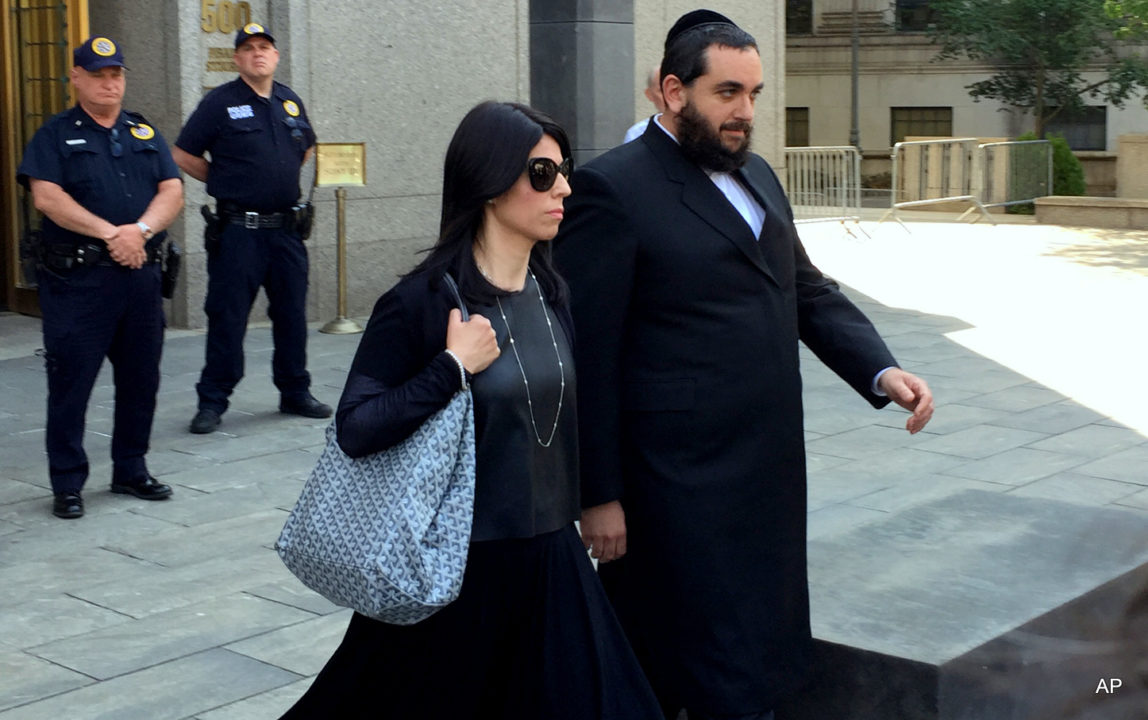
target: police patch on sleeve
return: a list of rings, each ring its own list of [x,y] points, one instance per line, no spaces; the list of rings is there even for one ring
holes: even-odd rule
[[[92,40],[91,44],[91,48],[93,52],[102,57],[109,57],[115,54],[116,50],[115,43],[110,39],[103,37],[97,37]]]
[[[132,136],[140,140],[149,140],[155,137],[155,130],[149,125],[140,123],[132,127],[130,130]]]
[[[299,116],[300,112],[299,106],[294,101],[288,100],[284,100],[283,105],[284,109],[289,116],[294,117]]]
[[[248,35],[264,33],[266,32],[263,26],[257,23],[249,23],[243,27],[243,32]]]

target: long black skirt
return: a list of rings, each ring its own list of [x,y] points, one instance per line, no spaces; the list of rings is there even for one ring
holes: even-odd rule
[[[498,540],[472,543],[460,598],[431,617],[412,626],[388,625],[355,613],[342,643],[306,693],[281,720],[467,720],[662,720],[663,715],[616,618],[573,524],[563,529],[528,539]]]

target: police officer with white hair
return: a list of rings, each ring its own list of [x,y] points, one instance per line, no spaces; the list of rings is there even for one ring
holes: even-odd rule
[[[84,514],[82,491],[90,469],[83,445],[87,403],[105,356],[114,367],[115,410],[111,449],[113,464],[111,491],[153,501],[169,498],[173,490],[150,475],[145,462],[156,402],[164,323],[161,295],[160,247],[166,230],[183,206],[182,180],[165,141],[142,115],[122,109],[126,82],[123,53],[108,37],[91,37],[74,50],[70,77],[78,104],[46,121],[27,146],[16,176],[31,192],[35,207],[43,214],[38,271],[48,389],[46,444],[56,517],[77,518]]]

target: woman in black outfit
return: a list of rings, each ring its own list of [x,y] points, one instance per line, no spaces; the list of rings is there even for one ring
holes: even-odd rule
[[[573,523],[579,515],[576,391],[566,287],[551,265],[548,246],[562,219],[563,198],[569,195],[570,149],[565,132],[548,117],[522,104],[485,102],[472,109],[457,128],[445,158],[440,238],[424,261],[378,300],[351,368],[337,413],[338,443],[352,457],[378,452],[407,437],[467,382],[473,391],[477,449],[475,513],[468,561],[460,598],[436,614],[412,626],[389,625],[355,614],[341,645],[310,688],[283,720],[334,719],[662,720],[660,709],[614,616]],[[456,279],[472,317],[463,323],[443,276],[446,271]]]

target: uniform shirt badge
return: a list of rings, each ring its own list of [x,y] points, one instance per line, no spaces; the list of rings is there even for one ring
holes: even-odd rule
[[[132,136],[140,140],[149,140],[155,137],[155,130],[149,125],[140,123],[132,127],[130,131]]]
[[[288,115],[292,117],[299,117],[300,112],[299,106],[294,101],[288,100],[283,101],[283,108]]]
[[[254,113],[250,104],[244,104],[246,105],[230,106],[227,109],[229,116],[232,120],[254,117]]]

